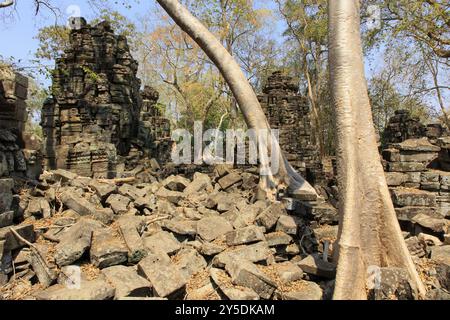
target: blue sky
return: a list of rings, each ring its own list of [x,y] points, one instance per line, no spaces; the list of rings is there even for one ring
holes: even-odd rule
[[[36,17],[34,10],[34,6],[32,0],[17,0],[16,7],[4,9],[0,14],[0,37],[2,45],[0,48],[0,55],[4,58],[14,57],[14,61],[21,62],[18,64],[22,67],[32,66],[31,60],[35,59],[33,55],[38,46],[38,41],[34,38],[40,28],[56,23],[59,24],[65,23],[73,12],[78,16],[85,17],[88,21],[95,17],[96,10],[98,9],[90,4],[89,0],[73,1],[75,0],[63,0],[53,1],[59,8],[60,17],[56,19],[55,15],[43,6]],[[136,22],[138,18],[145,15],[146,19],[156,18],[155,15],[147,14],[160,9],[155,0],[132,0],[128,1],[106,0],[99,0],[107,2],[109,7],[118,11],[132,21]],[[255,1],[255,7],[269,7],[275,10],[275,4],[271,1]],[[280,22],[277,28],[277,33],[281,33],[285,26]],[[131,8],[126,8],[122,3],[130,3]],[[41,79],[46,85],[48,81]]]
[[[36,17],[32,0],[18,0],[15,9],[2,9],[6,11],[0,15],[0,33],[1,44],[0,53],[4,57],[8,57],[12,56],[23,61],[24,64],[33,58],[33,52],[37,49],[38,41],[34,38],[40,28],[56,23],[60,24],[68,19],[74,8],[78,7],[80,15],[89,21],[94,17],[96,8],[91,5],[88,0],[77,1],[71,0],[62,0],[54,1],[61,10],[60,11],[62,18],[56,20],[54,15],[47,9],[44,6]],[[149,0],[130,0],[131,8],[125,8],[121,3],[124,1],[107,1],[109,6],[115,9],[132,21],[148,12],[157,11],[157,5],[155,1]],[[263,6],[263,1],[257,2],[257,6]]]
[[[0,22],[0,37],[2,45],[0,48],[0,53],[5,58],[12,56],[18,60],[22,60],[22,64],[27,65],[38,45],[38,41],[34,39],[39,29],[45,26],[53,24],[57,21],[59,24],[67,20],[74,8],[78,7],[80,15],[89,20],[93,17],[95,8],[90,5],[87,0],[80,1],[68,0],[62,0],[54,1],[61,10],[62,18],[56,20],[55,16],[47,9],[43,7],[38,15],[35,15],[32,0],[18,0],[15,10],[8,8],[3,13],[3,18]],[[154,10],[156,5],[153,1],[147,1],[141,0],[138,4],[134,4],[131,9],[127,9],[120,4],[113,4],[118,1],[109,1],[111,6],[119,11],[133,21],[139,15],[150,10]]]

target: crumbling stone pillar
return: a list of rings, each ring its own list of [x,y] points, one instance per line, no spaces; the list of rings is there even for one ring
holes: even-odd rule
[[[261,95],[258,98],[272,129],[279,129],[279,143],[289,162],[310,182],[315,184],[321,182],[324,178],[322,167],[319,159],[318,148],[312,141],[311,133],[312,129],[311,127],[310,108],[307,98],[297,94],[298,86],[292,78],[284,75],[279,71],[273,73],[268,79]]]
[[[420,122],[418,118],[411,117],[410,111],[406,110],[396,110],[394,116],[390,118],[387,126],[383,134],[383,143],[400,143],[408,139],[415,138],[419,138],[425,136],[425,126]]]
[[[8,66],[4,65],[0,65],[0,128],[7,129],[13,129],[16,133],[20,133],[24,131],[27,118],[27,106],[25,100],[27,99],[28,87],[28,78],[14,71]]]
[[[19,195],[14,194],[15,181],[28,178],[35,179],[39,176],[41,170],[39,152],[35,150],[24,149],[30,147],[24,131],[27,118],[27,107],[26,103],[28,88],[28,79],[22,75],[16,72],[8,65],[0,64],[0,229],[11,226],[18,215],[17,207],[19,200]],[[0,285],[4,276],[2,272],[3,261],[0,261]],[[0,241],[0,257],[3,257],[3,250],[2,241]]]
[[[155,89],[147,85],[141,93],[142,101],[142,107],[140,115],[138,134],[138,138],[136,144],[146,151],[148,157],[155,158],[161,163],[165,163],[170,161],[169,157],[171,149],[173,143],[171,139],[171,128],[170,121],[164,116],[163,111],[158,107],[159,94]]]

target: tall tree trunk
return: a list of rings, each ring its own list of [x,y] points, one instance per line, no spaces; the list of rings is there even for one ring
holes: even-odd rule
[[[158,2],[182,30],[186,32],[202,49],[217,67],[228,84],[242,112],[248,127],[257,130],[270,130],[270,126],[253,89],[246,78],[240,67],[231,55],[207,28],[182,5],[176,0],[157,0]],[[278,155],[280,167],[277,173],[263,177],[260,181],[262,186],[267,192],[272,191],[279,185],[285,184],[291,193],[305,199],[309,198],[313,199],[317,198],[317,194],[313,187],[294,170],[284,157],[277,142],[272,145],[275,148],[271,152]],[[266,162],[260,165],[267,167]]]
[[[366,280],[367,268],[371,266],[386,267],[400,267],[408,271],[413,284],[421,295],[425,295],[425,289],[419,277],[403,238],[389,192],[379,155],[364,71],[360,32],[360,15],[359,0],[330,0],[328,4],[329,22],[329,55],[331,88],[336,121],[337,141],[338,179],[340,195],[340,220],[338,238],[335,254],[338,262],[334,295],[334,299],[367,299]]]

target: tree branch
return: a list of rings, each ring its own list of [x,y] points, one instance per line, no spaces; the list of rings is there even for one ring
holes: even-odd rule
[[[4,2],[0,2],[0,8],[5,8],[13,5],[14,4],[14,0],[5,0]]]

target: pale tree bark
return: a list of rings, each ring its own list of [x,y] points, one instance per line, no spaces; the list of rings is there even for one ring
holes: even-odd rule
[[[13,5],[14,4],[14,0],[6,0],[2,2],[0,2],[0,8],[5,8]]]
[[[257,130],[270,130],[270,126],[253,89],[236,61],[215,36],[177,0],[156,0],[172,18],[180,28],[188,34],[200,47],[207,55],[217,67],[228,84],[242,112],[247,125],[249,128]],[[291,194],[296,195],[305,199],[317,199],[317,194],[314,188],[294,170],[284,157],[277,142],[273,144],[274,149],[270,152],[278,154],[280,167],[277,173],[261,177],[260,182],[263,189],[268,192],[268,195],[278,187],[286,185]],[[260,165],[267,167],[266,162]]]
[[[338,263],[334,295],[334,299],[367,299],[366,278],[368,267],[400,267],[408,271],[411,282],[422,296],[426,293],[403,238],[390,196],[378,150],[364,70],[360,31],[359,0],[330,0],[328,5],[329,21],[329,55],[331,88],[336,120],[337,139],[338,180],[340,195],[340,222],[335,254]]]

